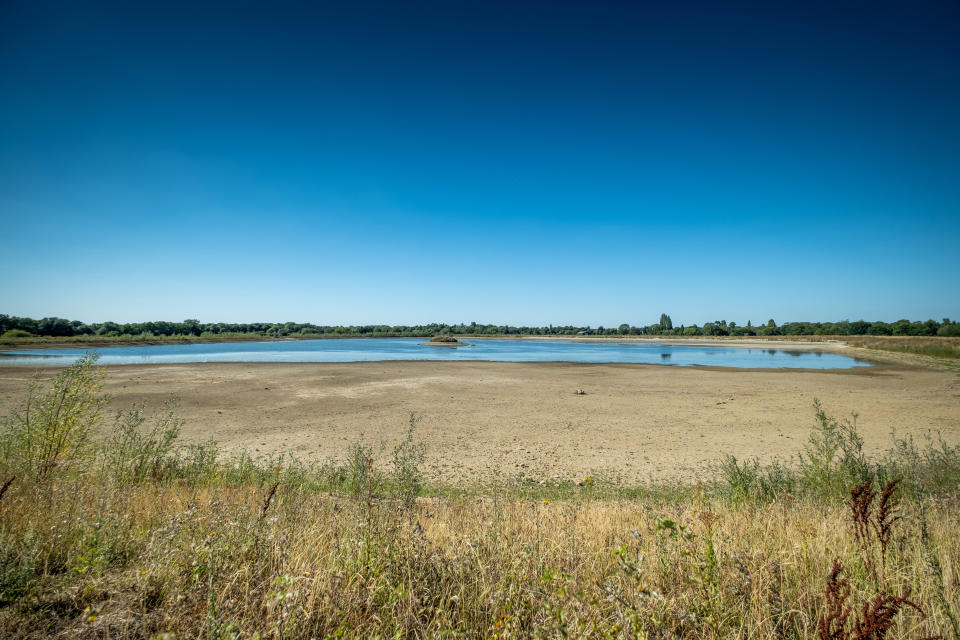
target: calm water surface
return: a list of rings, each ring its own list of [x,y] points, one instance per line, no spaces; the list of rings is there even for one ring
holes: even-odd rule
[[[100,364],[142,364],[220,362],[350,362],[396,360],[438,360],[455,361],[478,360],[513,362],[639,363],[684,366],[704,365],[743,368],[781,368],[846,369],[869,364],[840,354],[826,352],[764,348],[715,347],[691,345],[675,346],[652,343],[601,343],[552,340],[473,340],[470,345],[456,348],[423,346],[423,338],[372,338],[368,339],[338,339],[202,344],[180,344],[145,346],[100,347],[90,350],[100,354]],[[45,349],[2,353],[0,363],[39,366],[58,366],[72,363],[89,349]]]

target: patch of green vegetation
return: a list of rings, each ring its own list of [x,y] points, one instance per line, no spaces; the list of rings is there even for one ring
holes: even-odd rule
[[[31,332],[25,331],[21,329],[10,329],[3,332],[0,338],[6,339],[27,338],[36,337]]]

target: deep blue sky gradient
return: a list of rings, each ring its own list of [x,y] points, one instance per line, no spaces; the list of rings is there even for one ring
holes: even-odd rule
[[[184,3],[4,2],[0,8],[0,216],[6,240],[0,253],[0,312],[38,317],[56,315],[84,320],[310,321],[323,324],[453,322],[602,325],[653,323],[666,311],[676,322],[939,318],[960,316],[960,10],[956,3],[581,3]]]

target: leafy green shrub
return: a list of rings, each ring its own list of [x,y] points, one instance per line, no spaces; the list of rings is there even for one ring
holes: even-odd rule
[[[795,471],[775,461],[767,465],[761,465],[758,459],[745,460],[741,463],[732,455],[726,454],[717,467],[718,485],[721,494],[728,499],[739,501],[750,499],[771,500],[779,495],[793,493],[797,486],[797,475]]]
[[[184,420],[175,415],[176,400],[171,400],[165,405],[165,410],[154,417],[152,426],[148,431],[144,429],[145,420],[142,403],[135,405],[125,412],[119,412],[116,417],[112,435],[103,448],[103,462],[106,473],[123,482],[139,482],[148,478],[159,479],[165,475],[167,469],[173,462],[174,447]]]
[[[170,468],[172,474],[190,483],[199,485],[214,484],[225,476],[226,467],[220,459],[220,449],[215,441],[190,444],[180,450]]]
[[[411,412],[408,427],[404,439],[394,447],[392,458],[394,490],[397,501],[397,511],[398,517],[405,514],[408,520],[412,519],[415,500],[421,489],[421,468],[425,455],[425,444],[414,440],[414,430],[419,419]]]
[[[937,334],[938,336],[947,337],[960,337],[960,323],[954,322],[952,323],[944,324],[938,329]]]
[[[55,376],[48,390],[38,374],[29,385],[26,400],[21,408],[5,418],[0,426],[0,463],[15,473],[21,473],[38,478],[45,476],[55,468],[76,461],[89,453],[89,435],[92,428],[100,421],[106,398],[100,394],[104,369],[95,365],[98,356],[88,353],[75,363]]]
[[[919,494],[945,495],[955,491],[960,485],[960,445],[952,446],[945,441],[941,434],[926,434],[923,447],[918,445],[912,436],[900,438],[893,432],[891,447],[886,453],[878,471],[881,480],[885,481],[894,478],[903,478],[904,486]]]
[[[31,582],[37,578],[37,572],[30,562],[30,557],[20,549],[5,547],[0,550],[0,607],[13,603],[21,599],[28,593]]]
[[[0,337],[5,339],[10,338],[20,338],[35,337],[33,333],[20,329],[11,329],[4,332]]]
[[[375,467],[375,457],[372,447],[363,443],[361,440],[350,445],[346,463],[346,485],[352,496],[358,500],[365,500],[377,494],[381,491],[383,484],[382,476]]]
[[[872,470],[863,452],[863,439],[856,430],[856,414],[849,420],[839,420],[826,414],[819,401],[815,399],[814,404],[816,422],[803,453],[799,454],[799,473],[803,484],[824,495],[845,495],[848,487],[862,484],[870,477]]]
[[[940,434],[928,434],[922,444],[918,444],[913,437],[901,438],[892,433],[892,445],[883,455],[869,460],[863,452],[863,439],[856,429],[856,416],[849,420],[839,420],[826,414],[819,402],[815,401],[815,425],[797,464],[788,465],[775,461],[764,465],[756,458],[740,461],[728,453],[714,468],[714,481],[709,488],[721,497],[735,502],[750,500],[770,501],[783,494],[801,494],[815,499],[844,497],[848,486],[859,486],[875,475],[880,483],[886,483],[902,477],[904,487],[921,494],[947,495],[960,486],[960,445],[953,446],[947,443]]]

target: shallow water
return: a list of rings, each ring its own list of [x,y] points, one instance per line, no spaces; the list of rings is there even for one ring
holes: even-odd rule
[[[648,342],[578,342],[559,340],[472,340],[470,346],[452,347],[425,346],[423,338],[370,338],[366,339],[337,339],[201,344],[179,344],[144,346],[100,347],[93,349],[50,349],[4,352],[0,364],[43,366],[60,366],[70,364],[89,350],[100,354],[100,364],[146,364],[214,362],[348,362],[398,360],[494,361],[513,362],[641,363],[677,366],[715,366],[741,368],[780,368],[847,369],[868,364],[844,355],[828,352],[766,348],[717,347],[693,345],[666,345]]]

